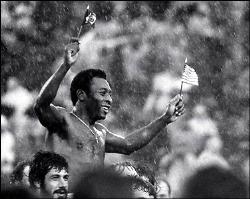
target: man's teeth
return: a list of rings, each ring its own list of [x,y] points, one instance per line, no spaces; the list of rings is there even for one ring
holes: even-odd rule
[[[109,109],[107,107],[103,107],[103,109],[107,111]]]
[[[65,194],[65,191],[60,191],[57,193],[61,194]]]

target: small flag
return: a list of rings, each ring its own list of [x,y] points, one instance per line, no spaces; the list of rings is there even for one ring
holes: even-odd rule
[[[191,67],[185,63],[184,70],[183,74],[182,75],[181,81],[185,83],[198,86],[198,76],[193,68]]]

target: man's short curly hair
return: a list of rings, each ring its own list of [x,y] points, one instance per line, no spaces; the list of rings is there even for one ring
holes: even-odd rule
[[[56,153],[47,151],[39,151],[33,156],[33,160],[31,162],[30,166],[29,181],[32,188],[35,188],[35,184],[36,182],[39,183],[42,188],[44,187],[44,182],[46,174],[53,168],[55,168],[59,170],[60,171],[64,169],[68,172],[68,164],[65,158],[62,156]]]
[[[71,98],[73,105],[75,105],[77,101],[77,96],[76,92],[78,89],[82,89],[87,95],[90,93],[90,85],[93,78],[96,77],[106,79],[106,74],[103,70],[99,69],[88,69],[80,72],[76,75],[72,81],[70,89]]]

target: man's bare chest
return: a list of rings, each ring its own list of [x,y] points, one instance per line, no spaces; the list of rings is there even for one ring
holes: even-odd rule
[[[89,126],[78,119],[73,118],[67,122],[66,131],[68,132],[70,136],[69,136],[71,140],[77,140],[83,142],[87,145],[88,143],[92,145],[100,146],[100,147],[105,145],[105,138],[106,134],[103,129],[98,129],[94,126]]]
[[[90,128],[80,122],[79,121],[70,119],[64,127],[59,130],[62,132],[58,132],[50,133],[50,139],[48,136],[47,142],[47,146],[51,146],[52,149],[53,147],[53,151],[62,153],[70,155],[70,154],[75,155],[80,155],[80,156],[84,155],[87,159],[96,157],[97,156],[104,156],[105,148],[105,136],[106,136],[105,132],[95,127]]]

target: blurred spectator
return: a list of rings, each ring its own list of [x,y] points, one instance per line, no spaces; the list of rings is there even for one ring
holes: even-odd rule
[[[7,82],[7,89],[6,93],[2,96],[1,103],[4,108],[6,113],[6,110],[9,116],[9,126],[15,137],[16,142],[15,147],[15,152],[17,161],[21,160],[26,159],[35,152],[36,152],[40,149],[34,143],[30,144],[30,139],[31,139],[37,136],[37,134],[41,135],[44,131],[42,126],[36,118],[37,122],[35,122],[35,119],[31,121],[28,119],[32,118],[26,113],[31,107],[33,110],[33,105],[36,94],[29,91],[21,85],[18,79],[14,77],[10,77]],[[40,144],[42,140],[39,140]]]
[[[1,174],[5,174],[8,175],[12,172],[14,164],[15,158],[15,138],[12,132],[9,131],[9,123],[7,119],[4,115],[1,114]]]
[[[187,180],[184,184],[183,191],[180,197],[187,198],[247,198],[247,187],[245,183],[233,174],[230,170],[217,166],[210,166],[205,168],[199,169],[191,176]]]
[[[172,192],[171,196],[176,197],[180,194],[180,191],[183,184],[188,177],[193,174],[196,169],[200,169],[211,165],[215,165],[222,167],[226,169],[230,169],[230,165],[221,154],[222,146],[222,142],[218,136],[202,136],[201,139],[197,139],[196,145],[196,150],[183,150],[175,151],[174,153],[163,156],[160,162],[160,170],[163,170],[166,174],[165,180],[169,182],[171,187]]]
[[[163,179],[168,182],[171,188],[171,197],[175,197],[178,196],[182,186],[186,178],[191,175],[195,167],[196,161],[196,157],[193,153],[187,152],[183,152],[179,151],[181,152],[177,152],[170,154],[165,155],[161,160],[159,164],[159,170],[163,173],[165,173],[165,177],[164,175],[161,176],[165,178]]]
[[[30,186],[29,179],[30,163],[30,161],[29,160],[25,160],[20,162],[19,162],[14,169],[10,177],[10,183],[14,185],[20,185],[29,187]]]
[[[14,77],[10,77],[7,82],[7,90],[5,94],[3,95],[1,100],[2,104],[12,106],[14,106],[15,110],[15,114],[18,116],[23,115],[27,108],[33,104],[33,101],[34,97],[31,92],[30,92],[25,88],[22,86],[18,79]]]
[[[132,179],[128,176],[122,176],[113,170],[111,169],[105,168],[101,168],[103,169],[97,169],[84,173],[84,174],[73,189],[74,197],[74,199],[87,198],[132,198],[132,187],[131,189]]]
[[[14,77],[10,77],[7,81],[7,89],[6,93],[2,96],[1,101],[2,104],[6,106],[13,107],[14,111],[10,121],[11,123],[12,130],[13,130],[17,137],[22,137],[23,129],[23,125],[25,121],[24,118],[25,111],[26,111],[28,107],[33,105],[34,97],[36,97],[32,93],[22,86],[18,79]]]
[[[217,136],[218,134],[218,130],[215,121],[212,120],[208,115],[205,105],[201,104],[197,104],[194,108],[193,111],[193,115],[192,117],[187,123],[190,130],[192,132],[198,136],[203,136],[207,135],[212,136]]]
[[[186,124],[183,129],[186,129],[172,135],[171,144],[173,151],[177,151],[181,150],[184,151],[188,151],[192,153],[198,157],[201,153],[206,152],[212,153],[212,155],[216,155],[220,156],[223,145],[220,138],[218,130],[216,124],[208,115],[205,105],[201,104],[197,104],[194,108],[191,115],[188,115]],[[206,154],[208,153],[203,153]]]
[[[68,164],[65,158],[58,154],[52,152],[44,151],[38,151],[34,156],[31,163],[30,170],[29,179],[31,187],[32,188],[37,191],[37,192],[41,197],[62,198],[67,198],[68,196],[68,180],[69,176],[68,171]]]
[[[230,165],[222,155],[221,153],[222,151],[223,144],[219,136],[210,136],[206,141],[203,151],[198,155],[196,166],[199,167],[212,165],[216,165],[221,166],[228,169],[230,168]]]
[[[125,44],[123,50],[122,48],[122,53],[124,58],[124,62],[126,73],[126,77],[130,80],[136,79],[138,82],[138,80],[142,81],[146,81],[147,79],[144,74],[142,69],[140,67],[140,62],[143,57],[149,51],[149,47],[147,43],[143,43],[141,37],[137,38],[139,39],[131,39],[132,41],[126,45]]]

